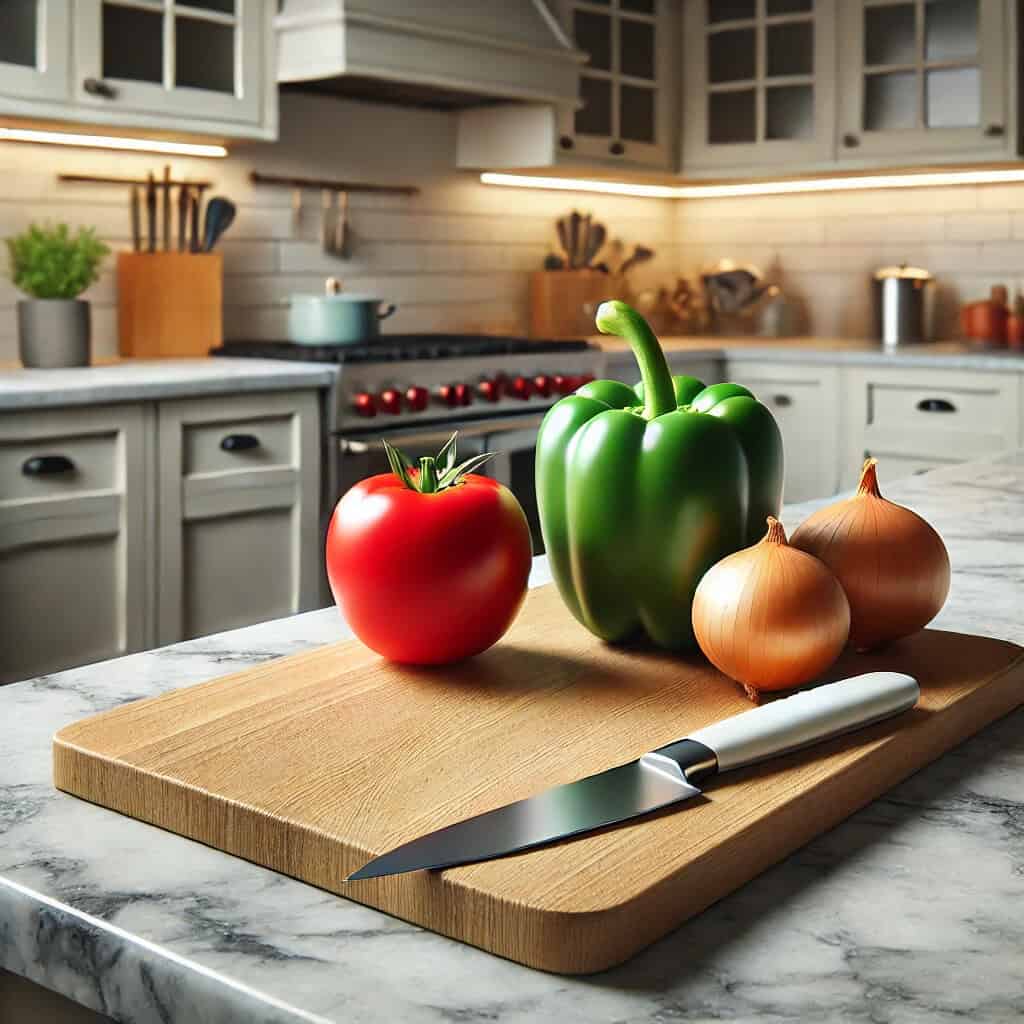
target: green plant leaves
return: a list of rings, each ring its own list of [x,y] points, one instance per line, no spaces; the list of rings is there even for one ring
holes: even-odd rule
[[[458,484],[464,476],[472,472],[497,453],[491,452],[476,455],[456,466],[456,444],[457,434],[453,434],[434,458],[426,457],[420,460],[421,466],[417,467],[398,449],[386,440],[381,441],[392,472],[410,489],[420,492],[435,493]]]
[[[109,246],[96,237],[95,228],[82,227],[73,236],[67,224],[62,223],[55,226],[32,224],[24,233],[5,239],[9,255],[9,272],[15,286],[30,296],[40,299],[74,299],[98,279],[101,262],[110,252]]]

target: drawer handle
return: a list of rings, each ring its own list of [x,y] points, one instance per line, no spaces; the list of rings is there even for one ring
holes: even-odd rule
[[[780,394],[773,396],[772,402],[779,407],[788,407],[793,404],[793,400],[788,394]]]
[[[90,95],[111,100],[116,99],[118,94],[115,88],[102,80],[94,77],[88,77],[83,80],[82,86],[84,91]]]
[[[43,455],[29,458],[22,464],[22,472],[24,476],[35,477],[67,473],[75,471],[75,465],[72,460],[63,455]]]
[[[956,412],[956,408],[953,403],[945,399],[937,398],[923,399],[917,403],[917,409],[924,412],[929,412],[952,413]]]
[[[227,452],[236,452],[252,450],[260,447],[260,441],[256,436],[249,434],[231,434],[224,437],[220,443],[220,448]]]

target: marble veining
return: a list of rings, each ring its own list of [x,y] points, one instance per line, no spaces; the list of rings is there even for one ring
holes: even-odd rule
[[[619,968],[588,978],[564,978],[533,971],[56,791],[50,781],[50,738],[59,727],[99,710],[341,638],[347,631],[332,608],[0,688],[0,965],[118,1019],[146,1024],[242,1024],[292,1022],[447,1024],[666,1024],[670,1022],[838,1020],[907,1024],[961,1020],[1002,1022],[1024,1018],[1024,711],[1005,718]],[[928,516],[946,537],[954,566],[954,590],[935,626],[1024,642],[1020,603],[1024,574],[1024,456],[953,467],[887,487],[885,492]],[[784,521],[792,529],[813,505],[787,508]],[[536,562],[532,583],[548,579],[543,559]]]
[[[268,359],[221,358],[201,359],[132,360],[108,365],[58,369],[9,369],[0,371],[0,411],[128,401],[139,401],[236,393],[240,391],[267,391],[332,387],[336,379],[337,367],[325,364],[301,363]]]

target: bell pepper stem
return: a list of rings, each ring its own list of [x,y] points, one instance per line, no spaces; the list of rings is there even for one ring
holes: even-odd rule
[[[667,361],[656,337],[644,318],[629,305],[619,300],[611,300],[600,304],[595,319],[598,331],[623,338],[629,345],[639,366],[644,389],[644,418],[648,420],[675,410],[677,406],[673,380]]]
[[[420,457],[419,464],[420,469],[418,482],[421,493],[435,493],[438,489],[438,480],[435,459],[429,456]]]

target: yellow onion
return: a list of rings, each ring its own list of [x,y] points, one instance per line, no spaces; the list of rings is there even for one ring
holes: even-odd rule
[[[850,621],[848,601],[834,575],[817,559],[788,545],[783,527],[774,517],[767,517],[768,531],[761,541],[718,562],[703,577],[696,590],[692,610],[693,627],[700,649],[719,670],[744,684],[749,695],[756,700],[759,691],[791,688],[815,678],[831,665],[847,643]]]
[[[848,598],[851,611],[850,643],[858,650],[868,650],[921,629],[939,613],[949,592],[950,564],[946,547],[936,531],[915,512],[882,498],[878,487],[875,458],[865,462],[856,495],[816,512],[795,531],[791,544],[821,559],[838,578]]]

